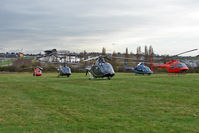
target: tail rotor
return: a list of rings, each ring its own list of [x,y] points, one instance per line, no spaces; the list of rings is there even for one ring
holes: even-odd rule
[[[154,66],[152,62],[152,58],[150,62],[151,62],[151,71],[153,71]]]

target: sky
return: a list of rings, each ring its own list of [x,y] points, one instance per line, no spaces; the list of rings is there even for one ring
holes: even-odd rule
[[[144,46],[152,45],[156,54],[168,54],[173,55],[188,50],[199,48],[199,0],[0,0],[0,52],[10,51],[15,50],[34,53],[49,49],[68,50],[75,52],[81,52],[85,50],[89,52],[100,52],[104,46],[108,52],[124,52],[126,47],[131,52],[136,53],[136,47],[141,46],[144,51]],[[199,50],[185,55],[199,55]]]

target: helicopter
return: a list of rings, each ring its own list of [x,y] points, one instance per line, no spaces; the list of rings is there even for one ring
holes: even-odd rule
[[[149,67],[144,65],[144,63],[140,62],[139,65],[138,63],[136,67],[129,67],[127,62],[125,62],[125,69],[128,70],[132,71],[136,74],[134,75],[140,74],[145,75],[143,74],[148,74],[149,75],[153,74],[153,73]]]
[[[33,76],[42,76],[42,70],[44,69],[38,66],[37,66],[33,68]]]
[[[144,65],[144,63],[149,63],[143,60],[135,60],[131,58],[121,57],[110,57],[112,58],[121,59],[125,59],[126,61],[125,62],[125,68],[127,71],[131,71],[135,73],[135,75],[140,74],[145,75],[143,74],[148,74],[149,75],[153,74],[153,73],[149,67]],[[134,62],[141,61],[143,62],[140,62],[136,65],[138,66],[133,67],[129,67],[128,65],[128,61],[127,60],[132,60]]]
[[[86,67],[86,75],[89,74],[89,79],[90,81],[93,77],[94,79],[97,78],[102,78],[106,77],[109,81],[111,78],[111,76],[112,78],[115,74],[114,70],[111,64],[107,62],[105,62],[104,58],[108,59],[110,59],[106,57],[108,56],[99,56],[91,58],[90,58],[83,61],[98,60],[91,66]]]
[[[59,67],[56,67],[58,72],[59,72],[59,73],[58,77],[63,76],[67,76],[68,78],[71,74],[71,70],[70,67],[66,66],[65,62],[63,66],[60,65]]]
[[[57,54],[53,54],[53,53],[50,55],[54,55],[56,57],[56,61],[50,63],[53,64],[59,64],[58,68],[57,66],[56,68],[59,74],[58,73],[58,77],[63,76],[65,76],[70,77],[71,73],[71,68],[66,65],[67,64],[66,59],[66,57],[65,56],[59,57],[61,60],[64,59],[64,62],[59,62],[57,61],[58,55]]]
[[[189,69],[186,64],[181,62],[177,60],[172,60],[165,63],[167,64],[158,65],[154,65],[152,61],[152,58],[151,61],[151,69],[153,72],[153,68],[156,67],[166,68],[166,70],[170,73],[184,73],[188,71]],[[195,51],[198,49],[194,49],[192,50],[186,51],[170,57],[171,58],[177,57],[179,55],[190,52]]]

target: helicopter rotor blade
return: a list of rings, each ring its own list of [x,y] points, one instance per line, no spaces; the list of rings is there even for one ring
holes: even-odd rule
[[[170,57],[175,57],[179,55],[191,52],[198,50],[199,49],[193,49],[188,51],[187,51],[177,54],[173,56]]]
[[[132,58],[120,57],[113,57],[113,56],[110,58],[121,59],[126,59],[136,62],[145,62],[147,61],[143,59],[137,60]]]
[[[146,64],[152,64],[149,62],[141,62],[135,63],[137,62],[127,62],[130,64],[137,64],[141,63]],[[119,62],[116,64],[124,64],[124,62]]]
[[[103,58],[110,60],[112,59],[108,56],[104,56]]]
[[[156,59],[156,61],[164,61],[164,64],[169,60],[177,59],[177,56],[179,59],[178,55],[180,55],[191,52],[198,50],[199,49],[191,49],[193,50],[186,51],[172,56],[168,56],[168,55],[164,57],[163,57],[160,59]]]
[[[99,58],[99,56],[95,56],[97,57],[92,57],[85,60],[83,61],[87,62],[85,61],[95,60]]]

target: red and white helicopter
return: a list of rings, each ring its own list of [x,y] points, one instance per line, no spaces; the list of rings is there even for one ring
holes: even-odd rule
[[[42,70],[44,69],[38,66],[37,66],[33,68],[33,76],[42,76]]]

